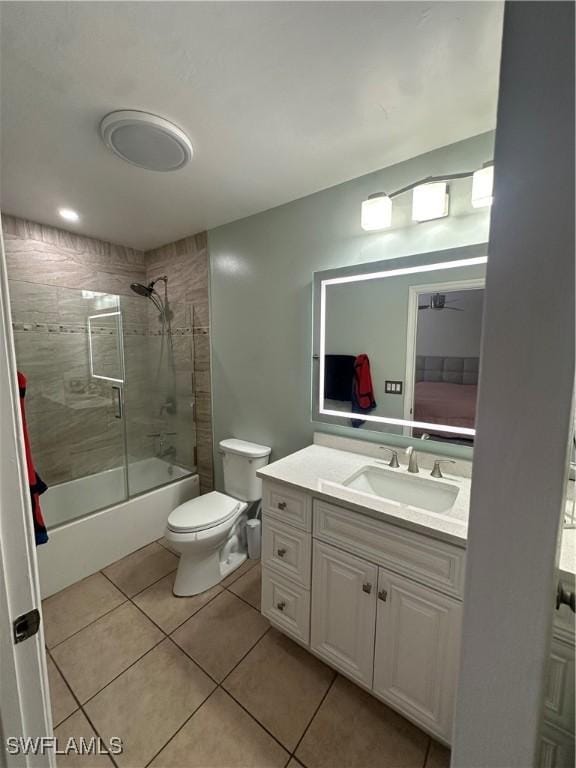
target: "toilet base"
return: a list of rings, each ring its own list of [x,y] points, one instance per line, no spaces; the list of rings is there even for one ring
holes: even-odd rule
[[[239,567],[247,558],[247,552],[234,552],[230,554],[227,562],[221,562],[220,564],[222,576],[222,579],[226,578],[229,575]]]
[[[195,557],[188,554],[181,555],[173,589],[174,596],[184,597],[197,595],[210,589],[215,586],[242,564],[247,558],[247,554],[243,552],[234,552],[229,555],[226,561],[220,562],[220,552],[216,551],[204,556]]]

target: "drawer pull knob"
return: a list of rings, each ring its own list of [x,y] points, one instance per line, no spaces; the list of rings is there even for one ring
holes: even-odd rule
[[[284,501],[280,501],[282,502],[278,502],[278,509],[283,510],[285,510],[287,506],[287,503]]]
[[[281,558],[283,558],[285,555],[287,551],[285,548],[281,548],[277,550],[277,555]]]
[[[372,584],[367,582],[365,583],[363,583],[362,588],[365,593],[370,594],[372,590]]]
[[[276,606],[279,611],[284,611],[284,610],[286,606],[286,602],[284,601],[280,601],[282,602],[278,602]]]
[[[378,592],[378,597],[381,601],[386,602],[387,600],[387,590],[383,589]]]

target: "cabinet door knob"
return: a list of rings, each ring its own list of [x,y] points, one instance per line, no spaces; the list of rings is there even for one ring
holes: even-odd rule
[[[283,510],[285,510],[287,506],[287,503],[283,501],[282,502],[278,502],[278,509]]]
[[[363,583],[362,588],[365,593],[370,594],[372,590],[372,584],[367,582],[365,583]]]
[[[285,548],[281,548],[277,550],[277,555],[281,558],[283,558],[285,555],[287,551]]]
[[[278,602],[276,606],[279,611],[284,611],[284,610],[286,606],[286,602],[284,601],[280,601],[282,602]]]
[[[387,600],[387,590],[383,589],[378,592],[378,597],[381,601],[386,602]]]

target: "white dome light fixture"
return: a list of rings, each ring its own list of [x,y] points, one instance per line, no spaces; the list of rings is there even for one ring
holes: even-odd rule
[[[107,147],[123,160],[145,169],[164,172],[177,170],[183,167],[191,160],[193,153],[192,145],[187,135],[178,127],[164,118],[145,112],[134,110],[120,110],[107,114],[100,124],[100,135]]]
[[[73,222],[74,223],[78,222],[80,217],[78,213],[72,209],[63,207],[58,209],[58,214],[64,219],[69,222]]]

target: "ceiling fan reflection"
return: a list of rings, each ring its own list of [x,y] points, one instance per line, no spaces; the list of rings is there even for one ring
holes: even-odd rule
[[[457,300],[449,301],[451,300],[446,300],[446,294],[435,293],[437,294],[431,294],[429,304],[418,305],[418,311],[430,309],[435,310],[442,310],[465,311],[463,308],[449,305],[457,302]]]

